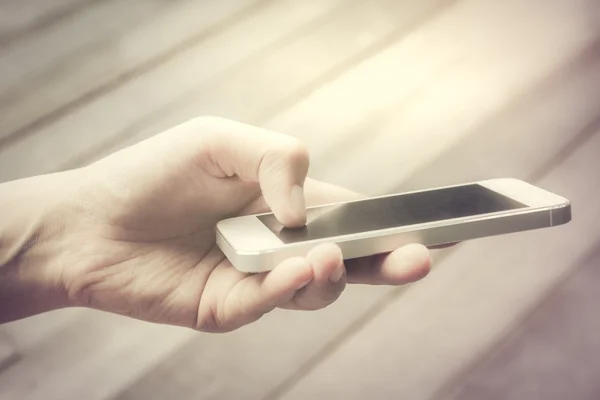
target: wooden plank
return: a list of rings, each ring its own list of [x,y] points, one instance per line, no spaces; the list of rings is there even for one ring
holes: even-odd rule
[[[311,368],[313,361],[342,338],[360,326],[354,320],[371,316],[370,308],[379,301],[386,299],[387,290],[383,288],[363,287],[352,287],[334,307],[316,313],[300,314],[275,312],[265,317],[262,322],[230,335],[202,337],[190,343],[170,359],[163,361],[157,369],[143,378],[139,383],[122,394],[121,399],[146,398],[154,394],[159,397],[194,398],[201,391],[206,398],[263,398],[266,392],[271,392],[275,398],[281,387],[285,388],[296,372],[291,369],[300,365],[300,374]],[[586,87],[586,80],[595,75],[596,65],[586,64],[585,68],[568,68],[556,74],[542,95],[526,98],[499,121],[495,121],[497,127],[518,126],[519,122],[529,129],[537,127],[544,112],[569,106],[572,96],[560,101],[564,95],[577,95],[582,87]],[[535,138],[525,141],[523,152],[519,152],[520,157],[499,163],[494,172],[502,176],[502,171],[518,171],[522,174],[533,171],[553,158],[565,144],[564,136],[558,135],[562,126],[588,123],[595,114],[588,108],[577,114],[565,112],[552,114],[547,121],[550,131],[532,129]],[[486,153],[463,142],[471,150],[461,156],[474,160],[491,155],[492,151],[510,151],[512,143],[501,135],[492,136],[484,141]],[[427,168],[429,174],[451,175],[453,179],[460,178],[469,168],[456,169],[450,160],[437,169],[437,162]],[[368,160],[366,156],[353,163],[346,162],[344,166],[348,175],[355,175]],[[544,152],[537,153],[534,158],[525,153],[533,151],[538,147],[536,143],[546,132],[551,137]],[[522,131],[506,131],[510,139],[518,138]],[[545,111],[542,100],[552,99]],[[276,353],[277,357],[266,357],[270,353]],[[594,93],[593,87],[585,94]],[[291,125],[278,128],[295,128]],[[346,380],[339,378],[338,384]],[[533,116],[528,120],[529,112]],[[273,329],[277,325],[277,334]]]
[[[541,186],[565,195],[573,201],[575,219],[569,224],[562,227],[485,239],[461,245],[459,251],[454,252],[425,280],[413,286],[400,297],[390,298],[386,307],[365,326],[350,337],[326,360],[293,386],[282,398],[292,399],[324,397],[331,398],[359,399],[375,395],[382,398],[430,398],[454,372],[501,337],[523,313],[535,305],[547,288],[553,286],[566,272],[580,264],[587,253],[600,244],[600,234],[597,229],[600,218],[600,210],[592,193],[600,193],[600,182],[593,177],[597,167],[597,156],[600,151],[600,118],[582,144],[549,174],[536,182]],[[529,157],[536,158],[537,154],[532,152]]]
[[[597,381],[600,368],[600,336],[598,332],[600,325],[600,315],[598,311],[600,279],[600,242],[585,264],[557,285],[531,314],[525,315],[519,326],[500,342],[491,346],[491,353],[469,367],[469,372],[455,379],[454,385],[445,388],[434,398],[471,400],[480,399],[537,399],[558,400],[570,398],[593,400],[600,398],[600,386]]]
[[[195,333],[189,330],[168,326],[154,325],[112,314],[88,311],[71,324],[61,326],[49,337],[35,347],[30,348],[24,356],[0,374],[0,399],[59,399],[63,400],[76,399],[110,399],[122,387],[126,387],[146,364],[152,365],[159,361],[155,358]]]
[[[82,6],[86,6],[90,3],[99,0],[55,0],[51,1],[43,0],[3,0],[0,4],[0,46],[38,29],[45,27],[60,20],[65,17],[77,12]]]
[[[144,139],[162,130],[199,115],[215,114],[259,125],[283,104],[296,101],[304,95],[305,90],[333,79],[342,72],[378,52],[406,34],[416,25],[451,6],[452,2],[431,1],[415,3],[407,0],[403,2],[380,0],[375,2],[360,3],[358,11],[344,3],[346,17],[338,21],[337,14],[323,21],[317,21],[302,35],[298,35],[285,46],[278,46],[272,53],[246,60],[205,84],[196,86],[174,99],[159,112],[155,112],[114,137],[110,138],[62,165],[58,169],[73,168]],[[270,83],[277,78],[278,84]],[[315,60],[315,54],[321,55]]]
[[[166,106],[194,87],[210,81],[218,74],[262,50],[262,56],[269,53],[271,48],[282,48],[298,35],[302,37],[306,34],[305,30],[330,14],[337,15],[336,9],[342,8],[342,0],[310,1],[300,8],[294,0],[285,0],[271,3],[229,28],[206,38],[168,61],[159,68],[148,71],[105,95],[73,111],[64,117],[40,128],[34,133],[11,145],[0,149],[0,182],[54,170],[63,163],[106,140],[120,137],[126,130],[157,114]],[[24,156],[27,160],[18,161],[17,154]],[[344,9],[353,9],[346,1]],[[208,97],[217,93],[204,93]],[[171,25],[175,24],[177,20],[171,20]]]
[[[545,77],[538,84],[519,94],[515,100],[492,118],[470,128],[465,140],[459,141],[434,162],[437,167],[412,174],[401,187],[397,187],[393,190],[412,190],[440,185],[449,185],[467,181],[512,176],[529,180],[535,180],[552,168],[558,159],[544,156],[538,160],[538,153],[553,154],[559,155],[566,151],[570,151],[597,124],[598,105],[591,101],[600,88],[600,76],[596,73],[600,67],[600,36],[595,42],[567,62],[564,66]],[[461,175],[440,173],[449,169],[453,171],[461,171]],[[538,161],[532,162],[533,169],[528,166],[531,159]],[[494,165],[502,165],[501,169],[494,169]]]
[[[311,166],[314,177],[341,185],[363,193],[378,194],[387,191],[439,155],[453,142],[500,110],[517,94],[528,89],[538,77],[548,75],[555,66],[566,62],[576,53],[593,41],[598,33],[590,29],[577,7],[583,8],[591,0],[582,0],[572,9],[573,3],[552,2],[541,8],[538,2],[488,2],[487,1],[460,2],[452,12],[444,15],[427,29],[416,32],[375,62],[359,66],[331,85],[325,87],[288,112],[280,115],[265,125],[301,137],[311,151],[314,161]],[[369,158],[369,176],[347,174],[347,164]],[[393,178],[380,180],[381,186],[374,187],[370,175],[389,176],[389,171],[394,171]],[[531,29],[532,14],[536,19],[535,31]]]
[[[108,0],[100,2],[93,3],[75,15],[59,24],[51,25],[28,37],[23,40],[4,47],[0,51],[0,105],[10,103],[11,92],[17,90],[20,85],[70,56],[87,48],[96,45],[100,41],[110,38],[114,38],[128,30],[132,26],[147,18],[152,16],[164,8],[165,3],[159,0],[154,0],[139,2],[128,0]]]
[[[22,136],[33,133],[36,127],[54,120],[87,103],[145,71],[156,67],[178,53],[202,40],[212,32],[221,29],[268,3],[253,1],[249,2],[233,1],[210,2],[193,0],[179,0],[171,2],[157,1],[127,1],[121,0],[111,3],[106,12],[92,12],[96,22],[88,32],[91,41],[78,51],[74,51],[51,62],[45,61],[45,54],[39,51],[39,38],[28,46],[19,46],[18,53],[13,55],[14,60],[8,59],[4,61],[12,68],[20,63],[24,53],[38,62],[35,77],[17,82],[17,86],[9,93],[4,93],[0,102],[0,119],[4,122],[0,128],[0,148]],[[65,41],[72,47],[70,36],[80,36],[80,22],[56,29],[45,42],[60,43]],[[116,22],[114,15],[123,15]]]
[[[360,132],[364,137],[373,138],[365,130],[385,123],[399,101],[407,101],[416,89],[421,89],[419,107],[426,107],[422,99],[432,99],[424,94],[429,91],[437,103],[437,112],[452,116],[465,116],[463,124],[475,123],[479,117],[490,115],[507,101],[513,91],[520,89],[533,76],[546,73],[553,65],[568,58],[569,54],[559,51],[568,48],[570,52],[588,43],[594,37],[585,29],[568,29],[556,31],[556,15],[562,13],[573,21],[564,27],[579,26],[580,14],[563,9],[564,4],[556,3],[559,8],[547,8],[548,16],[539,20],[545,30],[554,29],[556,35],[534,36],[507,56],[502,68],[494,67],[499,61],[497,56],[485,62],[481,55],[488,56],[490,44],[508,48],[513,45],[506,40],[519,41],[514,35],[503,35],[499,33],[500,18],[496,9],[481,8],[488,3],[476,2],[474,7],[480,15],[489,15],[487,19],[482,18],[476,23],[460,24],[466,18],[460,10],[445,18],[424,32],[418,32],[387,51],[376,61],[360,65],[352,73],[321,90],[293,109],[291,118],[286,113],[265,124],[269,127],[291,133],[305,141],[313,151],[315,161],[313,169],[320,178],[350,185],[355,183],[337,181],[335,177],[318,175],[322,171],[347,177],[344,163],[339,163],[340,169],[319,165],[318,160],[330,162],[332,154],[355,154],[349,151],[333,152],[335,144],[359,127],[368,126]],[[136,126],[131,130],[139,132],[125,143],[107,147],[114,150],[126,144],[131,144],[204,111],[217,110],[222,114],[255,123],[260,121],[259,112],[242,98],[235,104],[230,96],[222,98],[211,94],[220,90],[204,87],[172,105],[174,112],[166,117],[159,115],[157,122],[145,127]],[[439,99],[433,90],[434,84],[427,85],[432,73],[438,73],[465,54],[471,55],[443,77],[445,83],[464,82],[465,77],[483,75],[477,71],[489,70],[490,74],[472,86],[474,92],[450,105],[444,103],[448,96]],[[447,33],[448,25],[471,27],[456,39],[461,42],[470,37],[487,37],[478,31],[490,32],[489,37],[501,39],[472,41],[462,47],[453,45]],[[518,16],[521,29],[526,31],[530,20],[525,16],[533,14],[532,3],[512,4],[510,10]],[[405,142],[414,143],[421,136],[420,146],[426,145],[426,133],[413,128],[402,137]],[[252,69],[244,66],[247,80],[261,84],[271,75],[268,66],[258,71],[266,71],[263,76],[251,74]],[[405,147],[388,141],[398,137],[393,130],[382,136],[387,143],[375,142],[378,148],[391,149]],[[456,132],[466,131],[453,120],[457,129],[441,129],[446,135],[447,140],[452,141]],[[422,110],[417,110],[425,129],[432,128],[424,123],[428,117]],[[393,77],[407,77],[389,90]],[[462,113],[461,107],[482,107],[468,114]],[[79,165],[82,161],[78,160],[74,163],[66,163],[65,168]],[[381,158],[381,162],[399,159],[393,156]],[[439,152],[448,143],[440,140]],[[237,81],[232,80],[231,91],[237,87]],[[534,60],[531,55],[537,52],[542,55]],[[421,159],[421,164],[415,162],[413,170],[427,160]],[[252,91],[252,98],[261,94],[257,91]],[[477,96],[487,99],[477,103]],[[352,187],[363,192],[365,187]],[[347,96],[353,92],[361,96]],[[408,174],[412,170],[403,165]],[[330,111],[326,113],[319,111],[326,108]],[[449,87],[448,93],[457,88]],[[488,90],[491,85],[496,90]],[[477,13],[471,10],[472,17]]]

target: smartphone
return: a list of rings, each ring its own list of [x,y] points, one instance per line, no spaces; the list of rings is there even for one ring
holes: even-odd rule
[[[216,229],[217,244],[236,269],[250,273],[257,273],[271,270],[281,262],[290,257],[306,255],[310,249],[324,242],[333,242],[340,246],[344,259],[349,259],[389,252],[405,244],[418,243],[428,246],[444,245],[479,238],[549,227],[564,224],[571,220],[571,205],[569,200],[518,179],[502,178],[381,196],[311,207],[307,208],[307,224],[301,228],[284,228],[271,212],[232,218],[218,222]]]

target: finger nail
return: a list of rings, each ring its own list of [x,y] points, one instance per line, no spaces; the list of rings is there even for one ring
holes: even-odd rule
[[[343,264],[341,264],[334,270],[330,276],[330,281],[333,283],[338,283],[341,279],[344,273],[344,268]]]
[[[306,211],[305,202],[304,191],[302,187],[298,185],[294,185],[291,190],[290,196],[290,200],[292,208],[298,217],[301,222],[304,223],[306,219]]]

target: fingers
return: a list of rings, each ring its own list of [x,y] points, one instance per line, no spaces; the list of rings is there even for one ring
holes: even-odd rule
[[[224,305],[224,311],[220,317],[220,331],[232,330],[255,321],[276,307],[297,310],[315,310],[324,308],[339,298],[347,283],[379,285],[401,285],[421,279],[428,274],[431,264],[428,249],[422,245],[414,244],[404,246],[388,254],[351,260],[347,260],[345,266],[340,248],[333,244],[323,244],[311,250],[305,258],[299,257],[288,259],[268,273],[251,275],[241,280],[230,290]]]
[[[387,254],[350,260],[346,260],[347,270],[347,282],[355,284],[388,285],[400,285],[416,281],[423,278],[429,273],[431,266],[431,260],[429,252],[427,248],[419,244],[409,244]]]
[[[280,308],[302,310],[315,310],[324,308],[335,301],[343,291],[345,287],[345,275],[346,271],[344,266],[342,254],[340,248],[333,244],[323,244],[316,247],[309,252],[307,258],[312,267],[313,273],[313,278],[310,283],[297,292],[293,299],[286,304],[280,305]]]
[[[235,176],[247,181],[258,182],[266,202],[279,221],[286,227],[298,227],[304,225],[306,220],[304,185],[309,166],[309,155],[307,150],[296,138],[237,122],[218,118],[203,118],[199,123],[198,130],[203,132],[199,163],[205,166],[209,162],[208,170],[213,171],[217,176],[228,177]]]
[[[221,318],[221,329],[229,330],[237,328],[255,321],[276,307],[288,302],[293,298],[297,291],[306,286],[313,279],[313,270],[311,264],[306,258],[297,257],[286,260],[271,271],[267,273],[251,275],[237,283],[230,291],[224,305],[224,312]]]
[[[251,275],[241,280],[231,288],[223,305],[223,310],[217,317],[217,331],[229,331],[253,322],[276,307],[287,309],[317,310],[330,304],[338,298],[345,286],[345,272],[341,252],[338,246],[326,244],[313,249],[305,258],[301,257],[290,258],[268,273]]]

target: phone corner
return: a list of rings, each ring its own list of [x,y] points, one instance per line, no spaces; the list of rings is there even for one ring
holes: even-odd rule
[[[556,226],[561,225],[569,223],[572,219],[572,209],[571,202],[564,198],[564,202],[558,206],[550,210],[550,226]]]
[[[228,220],[224,219],[226,220],[219,220],[215,225],[215,232],[218,234],[222,235],[224,226],[228,223]]]
[[[239,271],[243,273],[252,274],[262,273],[270,271],[273,268],[270,268],[270,264],[264,255],[258,253],[252,252],[247,252],[241,251],[231,255],[228,259],[234,268]]]
[[[227,240],[218,234],[216,244],[229,262],[235,269],[243,273],[257,273],[266,272],[265,267],[269,264],[265,262],[265,255],[258,251],[248,250],[233,248]]]

